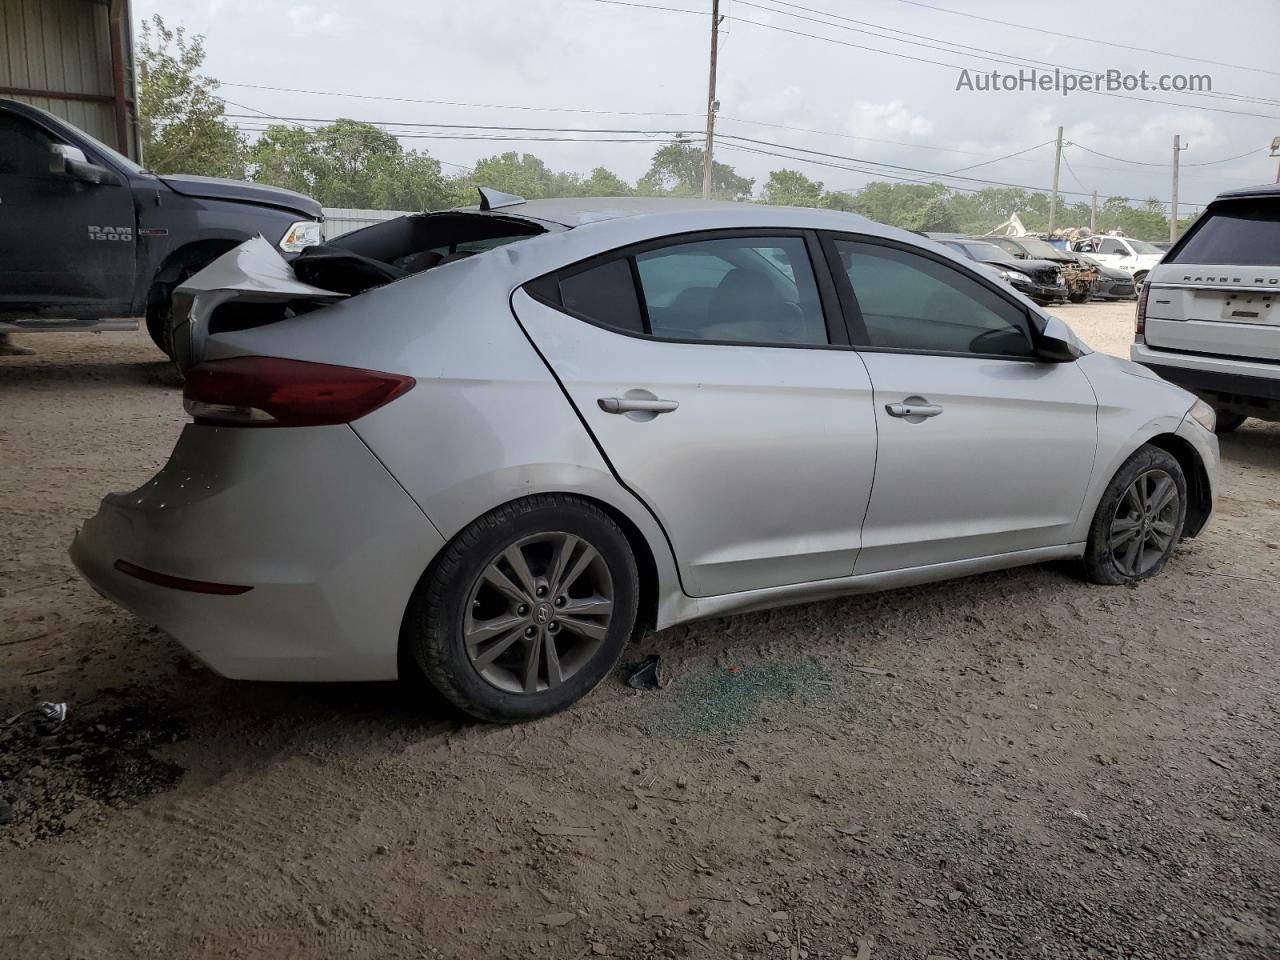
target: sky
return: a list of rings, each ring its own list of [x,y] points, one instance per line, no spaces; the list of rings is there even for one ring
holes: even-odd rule
[[[1280,131],[1280,61],[1273,57],[1280,21],[1278,0],[1232,0],[1230,13],[1214,17],[1200,0],[1139,0],[1126,4],[1088,0],[1050,4],[986,0],[722,0],[716,157],[762,185],[771,169],[792,167],[834,189],[855,189],[876,178],[934,178],[923,170],[976,178],[947,181],[957,187],[982,188],[985,180],[1042,188],[1052,185],[1056,127],[1065,127],[1060,186],[1069,202],[1098,194],[1169,200],[1173,136],[1183,138],[1180,213],[1187,214],[1225,188],[1273,181],[1277,167],[1267,148]],[[394,125],[435,124],[525,128],[503,131],[396,125],[406,148],[425,150],[457,173],[481,157],[513,149],[536,153],[553,168],[583,172],[604,165],[632,182],[646,171],[655,148],[682,131],[699,140],[705,124],[711,0],[203,0],[134,0],[135,18],[157,14],[206,38],[206,72],[223,83],[220,93],[247,129],[280,117],[327,120],[342,116]],[[1213,98],[1154,91],[1117,96],[1032,90],[986,92],[956,88],[963,76],[1037,65],[1092,72],[1210,75]],[[571,138],[568,142],[429,139],[461,136]],[[262,87],[331,92],[342,96],[268,90]],[[790,154],[786,160],[748,150]]]

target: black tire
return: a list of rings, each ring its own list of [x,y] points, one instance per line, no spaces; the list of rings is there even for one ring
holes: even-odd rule
[[[1083,303],[1087,301],[1090,295],[1088,291],[1069,293],[1068,300],[1072,303]]]
[[[1216,418],[1215,434],[1222,435],[1230,433],[1238,429],[1248,419],[1246,415],[1230,411],[1215,408]]]
[[[154,345],[172,360],[170,320],[170,302],[171,290],[161,302],[149,303],[146,310],[145,321],[146,329]]]
[[[1135,294],[1140,294],[1148,274],[1147,272],[1139,272],[1134,275]]]
[[[1135,582],[1155,576],[1163,570],[1181,537],[1186,515],[1187,487],[1185,476],[1177,460],[1164,449],[1144,444],[1118,470],[1103,494],[1091,525],[1083,563],[1086,577],[1094,583],[1112,585]],[[1172,481],[1176,495],[1170,505],[1158,511],[1135,510],[1136,501],[1143,501],[1143,489],[1131,496],[1130,491],[1140,480],[1157,498],[1163,494],[1153,488],[1164,476]],[[1138,542],[1136,563],[1129,565],[1125,562],[1135,540]],[[1123,539],[1129,527],[1124,522],[1135,517],[1133,538]],[[1149,535],[1161,541],[1146,540]],[[1116,529],[1124,523],[1126,529]]]
[[[406,653],[438,691],[461,710],[482,720],[501,723],[525,722],[561,711],[587,694],[614,669],[631,636],[636,621],[639,592],[638,568],[626,536],[605,512],[589,502],[568,495],[539,495],[504,505],[477,519],[447,544],[415,592],[406,617],[403,641]],[[600,639],[590,639],[565,624],[554,637],[548,633],[557,620],[535,620],[558,598],[546,597],[524,614],[515,640],[506,632],[493,643],[494,648],[506,640],[505,653],[484,668],[478,667],[464,637],[465,624],[483,625],[487,620],[467,620],[484,603],[509,602],[513,605],[493,618],[517,617],[516,602],[494,592],[481,577],[494,565],[505,565],[514,584],[521,579],[505,559],[513,549],[522,551],[528,573],[545,584],[555,577],[550,569],[560,542],[573,543],[572,537],[597,551],[591,567],[608,580],[612,604]],[[501,687],[489,674],[507,672],[519,685],[516,669],[501,666],[505,659],[528,665],[527,654],[537,647],[534,671],[536,693]],[[568,663],[574,671],[553,685],[546,642],[556,654],[556,672]],[[548,537],[546,567],[539,566],[540,537]],[[573,646],[556,646],[567,639]],[[530,640],[528,630],[540,631]],[[552,610],[549,617],[564,617]]]

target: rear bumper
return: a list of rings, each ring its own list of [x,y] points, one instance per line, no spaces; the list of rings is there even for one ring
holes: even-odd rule
[[[162,628],[218,673],[232,678],[262,680],[379,680],[396,678],[400,625],[415,584],[444,541],[427,518],[348,426],[257,430],[192,426],[186,427],[169,462],[156,477],[132,493],[107,495],[97,514],[80,528],[70,548],[72,561],[95,589],[145,621]],[[212,595],[146,581],[116,568],[117,560],[171,578],[251,587],[239,595]]]
[[[1179,353],[1154,349],[1144,344],[1135,343],[1131,348],[1131,359],[1151,369],[1165,379],[1211,401],[1252,403],[1264,408],[1280,408],[1280,365],[1244,360]]]

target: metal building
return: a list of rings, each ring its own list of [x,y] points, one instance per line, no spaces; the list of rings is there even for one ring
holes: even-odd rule
[[[26,102],[55,114],[135,160],[140,160],[138,127],[135,114],[136,84],[133,51],[134,43],[130,0],[0,0],[0,96]]]

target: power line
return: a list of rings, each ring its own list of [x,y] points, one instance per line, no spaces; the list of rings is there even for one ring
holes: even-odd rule
[[[1161,163],[1132,160],[1113,156],[1093,149],[1073,141],[1070,145],[1077,147],[1086,152],[1115,161],[1139,166],[1162,167],[1167,167],[1169,163]],[[1264,146],[1254,148],[1241,154],[1215,160],[1191,164],[1181,164],[1187,167],[1199,167],[1215,165],[1245,158],[1268,148]]]
[[[970,69],[964,65],[945,62],[810,33],[760,21],[735,16],[726,18],[736,22],[816,40],[916,62],[962,70]],[[1082,90],[1081,92],[1138,102],[1153,103],[1191,109],[1268,119],[1280,119],[1280,114],[1272,115],[1184,102],[1180,102],[1100,90]],[[587,2],[602,3],[646,9],[682,13],[702,13],[681,8],[626,2],[622,0],[587,0]],[[914,43],[913,45],[964,55],[962,51],[950,50],[923,43]],[[1214,93],[1200,94],[1193,94],[1213,97]],[[772,12],[788,15],[783,11],[776,10]],[[840,27],[838,25],[828,23],[824,25]],[[1239,95],[1228,95],[1233,98]]]
[[[1096,75],[1099,71],[1094,69],[1034,59],[1002,51],[983,48],[902,30],[888,26],[782,0],[769,0],[774,6],[762,6],[749,0],[736,0],[739,5],[849,31],[860,33],[869,33],[867,29],[858,29],[777,8],[784,7],[815,13],[823,17],[916,39],[905,40],[879,33],[870,33],[872,37],[964,55],[983,54],[979,58],[1011,66],[1051,67],[1079,75]],[[1280,106],[1280,100],[1251,95],[1212,91],[1168,91],[1175,93]]]
[[[915,0],[893,0],[903,4],[990,23],[999,26],[1013,28],[1122,49],[1153,54],[1177,59],[1279,76],[1280,72],[1241,64],[1220,61],[1150,48],[1135,46],[1057,31],[937,6]]]
[[[551,112],[627,116],[679,117],[691,117],[700,115],[692,113],[613,110],[559,107],[541,107],[526,105],[490,104],[393,96],[359,94],[339,91],[296,88],[279,86],[221,81],[220,86],[310,95],[329,96],[386,102],[398,102],[442,106],[453,106],[484,109],[497,109],[542,112]]]
[[[649,129],[554,127],[515,125],[495,125],[460,123],[430,123],[420,122],[359,120],[348,118],[272,117],[277,120],[313,124],[333,124],[339,119],[350,119],[355,122],[402,127],[436,129],[469,129],[491,131],[525,131],[559,133],[628,134],[669,135],[686,134],[691,131],[682,129],[678,130],[666,129],[653,130]],[[224,116],[241,119],[259,119],[245,114],[228,113]]]
[[[894,164],[882,163],[861,158],[841,155],[780,144],[724,133],[725,138],[743,142],[760,147],[767,147],[829,159],[862,164],[915,174],[921,174],[945,179],[953,178],[991,186],[1005,187],[1047,193],[1052,192],[1048,188],[1038,187],[1025,184],[958,175],[951,175],[940,172]],[[1086,196],[1088,192],[1059,190],[1059,193]],[[804,158],[780,154],[771,154],[785,159],[800,160]],[[1121,199],[1137,202],[1146,202],[1140,198],[1125,197]],[[913,180],[908,177],[892,177],[896,179]],[[863,168],[854,172],[871,173]]]

